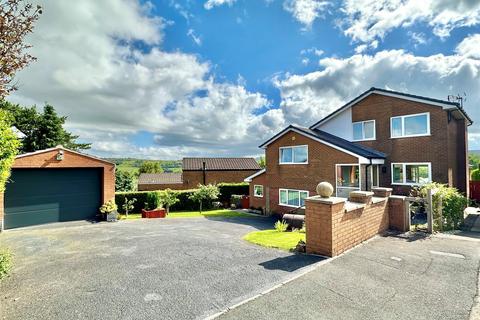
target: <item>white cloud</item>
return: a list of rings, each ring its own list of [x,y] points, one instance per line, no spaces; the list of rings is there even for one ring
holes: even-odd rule
[[[356,41],[368,42],[378,38],[382,38],[394,28],[402,27],[406,28],[417,22],[422,22],[426,23],[433,29],[433,33],[441,38],[448,37],[453,29],[465,26],[472,26],[480,23],[480,1],[464,0],[455,1],[447,0],[402,0],[346,0],[342,7],[342,11],[346,14],[347,18],[343,21],[344,33]]]
[[[193,29],[189,29],[187,32],[187,36],[190,36],[195,43],[196,44],[199,46],[202,44],[202,41],[200,37],[195,34],[195,30]]]
[[[373,55],[359,54],[346,58],[326,58],[319,60],[322,70],[302,75],[288,75],[283,79],[276,79],[275,84],[281,91],[281,107],[287,123],[295,123],[305,125],[310,125],[331,112],[346,102],[372,86],[385,88],[442,99],[447,99],[447,95],[466,92],[468,100],[464,107],[474,120],[480,118],[480,109],[477,107],[480,103],[480,60],[478,46],[479,35],[473,35],[462,42],[457,49],[457,54],[449,55],[440,54],[423,57],[413,55],[402,50],[393,50],[381,51]],[[473,141],[473,137],[480,135],[480,126],[477,122],[470,129],[472,146],[480,150],[480,140]]]
[[[247,91],[241,81],[237,84],[218,82],[212,74],[210,63],[199,61],[197,56],[180,52],[164,52],[161,48],[163,20],[148,18],[148,10],[135,1],[107,1],[86,0],[67,4],[61,1],[44,3],[44,12],[30,40],[33,45],[32,52],[39,60],[18,74],[19,90],[9,99],[28,105],[35,103],[41,106],[46,101],[54,105],[60,114],[67,115],[69,129],[80,135],[83,141],[93,142],[92,152],[104,155],[113,154],[126,156],[159,151],[153,157],[163,156],[177,158],[193,153],[216,154],[260,152],[256,147],[260,141],[279,128],[268,128],[272,116],[270,112],[264,115],[257,109],[269,106],[270,102],[261,94]],[[134,134],[141,131],[156,135],[151,147],[137,147],[133,140]],[[135,48],[138,41],[154,46],[146,51]]]
[[[205,2],[204,7],[205,9],[209,10],[213,8],[218,6],[227,5],[231,6],[237,0],[209,0]]]
[[[303,24],[306,28],[310,28],[316,19],[322,17],[322,15],[330,3],[328,1],[314,0],[286,0],[283,5],[285,10],[291,13],[296,20]]]

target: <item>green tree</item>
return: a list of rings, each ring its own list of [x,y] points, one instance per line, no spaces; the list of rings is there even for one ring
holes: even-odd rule
[[[136,180],[134,174],[130,172],[121,170],[116,170],[115,177],[115,190],[118,192],[128,192],[135,191],[136,189]]]
[[[161,192],[159,194],[159,201],[163,206],[164,204],[167,214],[169,213],[170,207],[179,202],[178,195],[178,193],[168,188]]]
[[[34,6],[29,3],[25,3],[21,0],[1,0],[0,4],[0,100],[8,95],[11,91],[15,90],[14,79],[16,72],[24,68],[36,58],[31,55],[26,50],[32,47],[25,42],[25,37],[33,31],[34,25],[42,11],[40,6]]]
[[[31,152],[54,147],[58,145],[62,145],[66,148],[74,150],[84,150],[90,148],[90,144],[77,143],[78,136],[74,135],[63,128],[68,117],[58,115],[53,106],[46,104],[42,113],[38,112],[35,106],[31,107],[25,107],[5,101],[0,101],[0,109],[9,111],[13,116],[13,125],[26,136],[22,139],[22,152]]]
[[[141,165],[139,169],[139,173],[162,173],[163,171],[163,170],[159,163],[155,161],[144,161]]]
[[[258,161],[259,166],[263,169],[266,167],[266,161],[265,156],[261,156]]]
[[[0,193],[4,193],[6,184],[10,176],[11,171],[11,167],[14,162],[20,146],[20,142],[14,133],[11,129],[11,117],[5,110],[0,110]]]
[[[199,202],[199,212],[202,213],[202,207],[203,201],[208,200],[213,200],[218,199],[218,197],[220,193],[218,187],[214,185],[208,184],[210,185],[203,185],[199,184],[197,189],[195,190],[193,194],[189,196],[189,200],[190,199],[194,201]]]

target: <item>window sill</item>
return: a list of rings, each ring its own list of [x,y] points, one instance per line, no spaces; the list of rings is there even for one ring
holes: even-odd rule
[[[376,141],[376,138],[371,138],[373,139],[366,139],[356,140],[352,140],[352,142],[356,142],[371,141]]]
[[[425,184],[429,183],[431,182],[428,182],[424,183],[391,183],[391,185],[406,186],[421,186]]]
[[[425,137],[431,136],[431,134],[422,134],[420,135],[410,135],[406,136],[392,137],[391,135],[390,139],[397,139],[408,138]]]
[[[304,204],[303,206],[297,206],[285,204],[278,203],[280,204],[277,205],[281,206],[295,208],[305,208]]]
[[[307,162],[298,163],[292,162],[283,163],[285,162],[279,162],[279,165],[305,165],[309,163]]]
[[[263,198],[263,194],[262,196],[256,195],[254,195],[254,197],[259,198]]]

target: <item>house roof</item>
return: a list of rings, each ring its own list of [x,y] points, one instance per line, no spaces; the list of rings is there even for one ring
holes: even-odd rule
[[[269,140],[262,144],[260,147],[265,147],[269,144],[282,136],[286,133],[290,131],[294,131],[301,134],[323,143],[337,148],[344,152],[368,159],[385,159],[386,155],[383,153],[373,149],[364,146],[354,142],[352,142],[328,133],[324,131],[316,129],[312,129],[304,127],[290,125]]]
[[[351,107],[355,104],[364,99],[372,94],[377,94],[387,96],[395,97],[408,100],[420,102],[437,106],[441,107],[445,109],[453,109],[457,111],[468,121],[469,125],[473,123],[472,119],[468,115],[465,110],[461,107],[459,103],[416,95],[373,87],[372,87],[347,103],[341,107],[337,109],[310,127],[310,129],[314,129],[327,121],[343,111]]]
[[[183,182],[181,173],[141,173],[138,179],[138,184],[173,184],[182,184]]]
[[[257,162],[254,158],[183,158],[182,163],[182,167],[183,171],[199,171],[203,170],[203,164],[205,161],[205,166],[207,171],[215,171],[238,170],[260,170],[261,168]]]

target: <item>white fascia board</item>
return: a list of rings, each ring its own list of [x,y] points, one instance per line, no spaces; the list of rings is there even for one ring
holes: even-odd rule
[[[261,169],[261,170],[248,177],[243,180],[246,182],[252,182],[253,178],[254,178],[266,172],[266,169]]]

